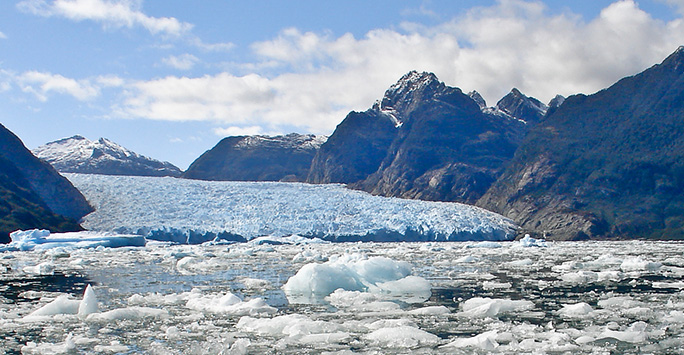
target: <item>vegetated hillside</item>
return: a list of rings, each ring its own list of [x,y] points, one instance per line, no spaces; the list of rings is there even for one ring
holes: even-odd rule
[[[577,95],[570,97],[531,131],[516,153],[515,157],[504,173],[480,201],[478,205],[510,217],[526,229],[556,239],[594,238],[607,236],[624,237],[684,238],[684,46],[680,48],[662,63],[632,77],[624,78],[609,88],[589,96]]]
[[[499,175],[521,141],[527,129],[526,122],[497,108],[488,108],[478,93],[464,94],[460,89],[446,86],[430,73],[419,73],[414,71],[407,74],[387,90],[383,98],[367,111],[350,113],[321,148],[313,160],[307,181],[314,183],[342,182],[359,189],[384,196],[473,203],[482,196]],[[528,98],[521,94],[517,99]]]
[[[76,221],[92,210],[83,196],[73,186],[70,182],[60,175],[48,164],[39,160],[30,153],[16,136],[0,124],[0,197],[0,242],[9,242],[9,232],[19,229],[27,229],[40,228],[58,232],[82,230]]]
[[[182,170],[170,163],[157,160],[140,155],[117,144],[105,138],[101,138],[95,142],[77,135],[72,137],[58,140],[36,148],[33,152],[36,156],[48,162],[60,172],[71,173],[142,176],[180,176]]]
[[[206,152],[193,162],[181,177],[191,179],[229,181],[305,181],[314,155],[326,138],[325,136],[293,134],[272,137],[264,136],[238,136],[225,138],[210,150]]]

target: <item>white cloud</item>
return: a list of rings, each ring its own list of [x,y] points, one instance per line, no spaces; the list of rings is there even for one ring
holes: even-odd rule
[[[199,60],[196,56],[187,53],[177,56],[172,55],[168,57],[162,59],[162,63],[173,68],[181,70],[187,70],[192,69]]]
[[[0,32],[0,39],[7,39],[7,36],[2,32]]]
[[[232,126],[230,127],[222,128],[218,128],[214,129],[214,133],[219,136],[225,137],[232,136],[257,135],[265,135],[262,126],[254,126],[242,127]],[[271,134],[266,134],[267,135]]]
[[[478,90],[492,106],[513,87],[547,102],[557,94],[591,93],[610,85],[621,77],[634,74],[658,62],[684,42],[684,22],[680,19],[668,23],[654,19],[630,0],[617,1],[604,9],[597,18],[586,21],[574,14],[549,15],[543,3],[517,0],[499,0],[495,6],[475,8],[462,16],[439,26],[428,28],[415,24],[405,24],[404,31],[381,29],[371,31],[359,39],[348,33],[337,38],[325,33],[303,32],[294,28],[284,30],[275,39],[252,44],[252,49],[260,61],[245,63],[235,63],[234,67],[250,68],[261,73],[238,76],[226,73],[193,78],[173,77],[137,82],[127,90],[127,100],[117,107],[120,115],[161,120],[211,120],[230,127],[267,127],[271,132],[294,126],[303,132],[330,133],[350,110],[366,110],[396,80],[410,70],[432,71],[448,85],[461,87],[465,91]]]
[[[677,8],[680,14],[684,14],[684,0],[658,0],[661,2],[666,3]]]
[[[51,2],[44,0],[24,0],[16,5],[22,11],[46,17],[57,16],[76,21],[88,20],[101,23],[105,26],[134,28],[132,27],[141,26],[153,34],[162,34],[176,36],[189,32],[192,27],[189,23],[182,22],[172,17],[151,17],[140,11],[140,1],[126,0],[55,0]]]
[[[100,95],[101,89],[105,87],[119,87],[124,85],[124,81],[118,77],[110,76],[103,76],[90,79],[77,80],[57,74],[35,71],[29,71],[13,77],[14,81],[16,81],[23,91],[34,95],[41,101],[47,101],[48,95],[52,92],[71,96],[80,101],[86,101],[91,100]]]

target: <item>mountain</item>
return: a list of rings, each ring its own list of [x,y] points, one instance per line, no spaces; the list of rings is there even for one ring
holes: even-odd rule
[[[485,103],[481,96],[475,92],[466,95],[460,89],[446,86],[431,73],[419,73],[414,71],[405,75],[387,90],[383,98],[367,111],[350,113],[321,148],[313,160],[307,181],[314,183],[340,182],[379,195],[442,201],[475,202],[499,176],[505,163],[509,161],[527,129],[526,123],[500,110],[484,107]]]
[[[311,162],[316,152],[327,137],[311,135],[293,134],[272,137],[266,136],[237,136],[224,138],[217,145],[194,161],[181,177],[190,179],[234,181],[303,181],[307,176]]]
[[[39,228],[59,232],[81,230],[77,221],[93,210],[86,200],[80,193],[68,180],[60,175],[48,164],[33,156],[17,136],[0,124],[0,194],[2,198],[0,202],[0,241],[5,242],[9,241],[9,233],[18,229],[28,229]]]
[[[77,135],[72,137],[58,140],[36,148],[33,152],[36,156],[48,162],[60,172],[93,174],[147,176],[180,176],[181,170],[170,163],[156,160],[140,155],[104,138],[95,141],[91,141],[81,136]]]
[[[521,119],[529,123],[537,123],[544,117],[549,107],[538,100],[534,98],[523,95],[518,89],[513,88],[510,93],[505,96],[497,103],[496,108],[504,112],[513,117]]]
[[[660,63],[635,76],[624,78],[608,88],[591,95],[577,95],[569,97],[540,123],[530,131],[509,166],[477,204],[511,218],[524,228],[555,239],[574,239],[608,237],[623,237],[684,238],[684,46]]]

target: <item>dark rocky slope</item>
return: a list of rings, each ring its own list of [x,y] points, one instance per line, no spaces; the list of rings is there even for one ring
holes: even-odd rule
[[[326,137],[310,135],[290,134],[283,136],[270,137],[264,136],[240,136],[224,138],[214,147],[203,154],[191,164],[182,177],[190,179],[236,181],[301,181],[305,180],[314,156]]]
[[[609,88],[589,96],[577,95],[568,98],[529,133],[505,172],[480,200],[478,205],[512,218],[525,229],[555,239],[575,239],[611,236],[624,237],[684,238],[684,46],[660,63],[633,77],[624,78]]]
[[[9,241],[9,233],[18,229],[44,228],[56,232],[73,231],[81,229],[76,221],[93,210],[77,189],[65,178],[60,175],[48,164],[34,157],[18,138],[4,126],[0,125],[0,194],[2,198],[0,202],[0,241],[5,242]]]
[[[466,95],[460,89],[446,86],[430,73],[410,72],[403,77],[385,93],[384,98],[367,111],[350,113],[321,148],[314,159],[307,181],[315,183],[340,182],[379,195],[432,200],[467,202],[472,203],[482,196],[499,175],[521,141],[527,129],[525,122],[495,108],[486,108],[481,96],[474,92]]]
[[[101,138],[95,142],[77,135],[72,137],[58,140],[34,149],[33,153],[38,157],[48,162],[60,172],[72,173],[141,176],[172,176],[176,177],[181,175],[181,170],[169,162],[163,162],[140,155],[117,144],[105,138]]]

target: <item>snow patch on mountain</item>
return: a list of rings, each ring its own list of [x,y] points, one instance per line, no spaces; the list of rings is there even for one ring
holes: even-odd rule
[[[182,170],[170,163],[160,161],[140,155],[104,138],[93,141],[79,135],[51,142],[37,148],[32,151],[37,157],[46,161],[59,171],[66,173],[74,173],[118,175],[163,176],[179,176]]]

